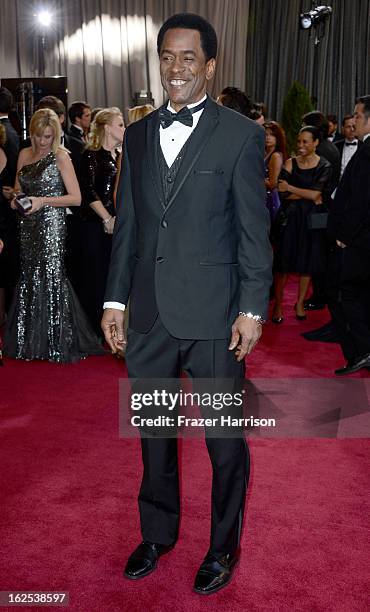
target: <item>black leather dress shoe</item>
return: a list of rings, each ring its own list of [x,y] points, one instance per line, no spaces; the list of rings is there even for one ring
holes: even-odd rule
[[[312,341],[318,341],[330,343],[338,343],[339,339],[335,328],[331,320],[328,323],[321,327],[317,329],[302,333],[301,335],[307,340]]]
[[[159,557],[173,549],[173,546],[166,546],[145,541],[138,546],[128,559],[124,572],[124,576],[133,580],[138,580],[148,575],[156,569]]]
[[[194,584],[194,591],[199,594],[206,595],[216,592],[223,588],[230,582],[235,568],[240,558],[236,555],[228,554],[217,560],[213,555],[207,555],[200,567],[196,576]]]
[[[364,368],[370,369],[370,353],[354,360],[348,361],[346,366],[335,370],[336,375],[340,376],[356,372]]]

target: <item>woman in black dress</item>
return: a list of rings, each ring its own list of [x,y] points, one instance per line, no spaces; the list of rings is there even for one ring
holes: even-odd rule
[[[319,211],[318,206],[322,207],[330,188],[331,172],[331,164],[325,159],[320,157],[315,153],[320,141],[320,132],[316,127],[306,126],[299,131],[297,143],[297,156],[289,159],[285,162],[278,185],[279,194],[282,204],[276,219],[275,234],[276,245],[274,266],[275,270],[275,301],[272,319],[273,323],[281,323],[283,319],[282,301],[284,289],[289,273],[296,273],[300,275],[298,295],[295,307],[297,320],[304,320],[306,316],[304,309],[304,301],[312,275],[322,268],[325,251],[325,232],[321,229],[310,229],[310,219],[312,214]]]
[[[82,156],[79,179],[82,197],[81,250],[81,278],[79,296],[81,302],[96,332],[102,335],[100,324],[103,308],[104,295],[110,257],[115,218],[115,208],[113,198],[117,168],[118,150],[122,144],[125,127],[122,114],[119,108],[114,107],[101,110],[96,115],[91,127],[87,147]]]

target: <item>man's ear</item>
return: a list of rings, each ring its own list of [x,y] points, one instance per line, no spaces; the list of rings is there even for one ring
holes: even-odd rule
[[[215,72],[216,66],[216,60],[213,58],[212,57],[206,64],[206,79],[209,80],[213,78]]]

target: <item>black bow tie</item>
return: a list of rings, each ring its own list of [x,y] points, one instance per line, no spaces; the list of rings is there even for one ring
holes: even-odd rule
[[[345,142],[345,146],[357,146],[358,142],[357,144],[357,141],[352,141],[354,142]]]
[[[167,109],[160,109],[159,116],[160,124],[164,130],[171,125],[174,121],[178,121],[189,127],[193,127],[193,114],[205,107],[206,101],[205,99],[203,102],[196,106],[192,108],[184,107],[177,113],[173,113]]]

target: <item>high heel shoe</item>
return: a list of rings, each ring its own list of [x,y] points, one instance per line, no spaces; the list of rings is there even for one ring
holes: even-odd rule
[[[294,308],[294,309],[296,313],[295,318],[299,321],[303,321],[307,320],[307,315],[301,315],[297,314],[297,303],[295,303]]]
[[[278,317],[274,316],[272,316],[271,321],[275,324],[279,324],[283,323],[284,319],[284,317],[282,316]]]

